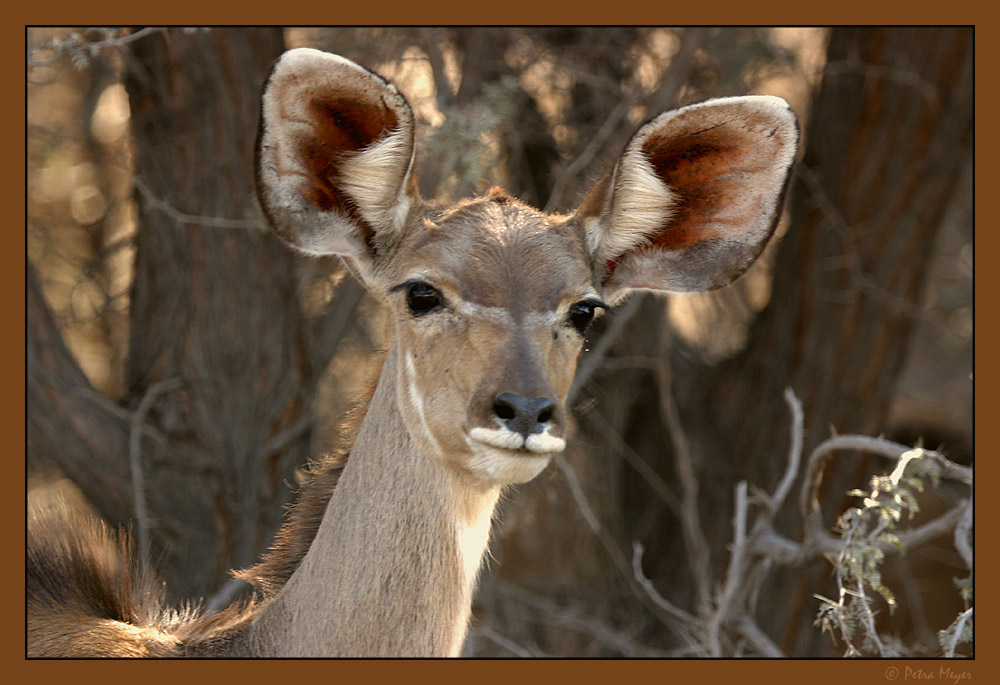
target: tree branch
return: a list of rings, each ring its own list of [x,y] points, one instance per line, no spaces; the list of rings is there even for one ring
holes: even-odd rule
[[[724,587],[716,603],[716,610],[710,617],[708,623],[708,644],[711,657],[723,657],[719,635],[722,624],[733,611],[738,589],[744,586],[744,560],[747,546],[746,525],[748,504],[747,499],[747,481],[741,481],[736,488],[733,523],[734,531],[734,539]]]
[[[682,489],[681,497],[682,505],[680,518],[699,606],[707,610],[711,593],[711,566],[710,553],[701,523],[698,509],[699,499],[699,484],[688,438],[678,412],[671,385],[671,377],[666,356],[661,359],[656,378],[659,411],[663,422],[668,427],[673,449],[675,467]],[[669,337],[669,328],[663,327],[663,334]],[[667,349],[668,342],[662,346]]]
[[[567,479],[573,498],[588,524],[623,577],[635,591],[638,598],[643,599],[652,611],[667,627],[676,633],[689,645],[697,644],[690,627],[693,623],[693,616],[673,605],[656,591],[651,582],[641,572],[641,558],[642,546],[638,546],[638,562],[634,555],[631,569],[614,537],[602,526],[584,494],[574,469],[560,452],[554,456],[555,464]],[[640,564],[636,573],[636,563]]]
[[[133,503],[127,465],[128,439],[130,414],[122,408],[120,412],[108,411],[106,405],[121,409],[95,390],[68,350],[45,299],[33,268],[28,264],[26,285],[27,361],[27,457],[34,463],[54,463],[75,483],[106,518],[115,523],[126,521],[131,517]]]
[[[147,27],[132,33],[117,37],[91,42],[85,42],[81,37],[78,41],[54,42],[39,49],[54,51],[58,54],[51,59],[43,61],[36,61],[30,58],[30,49],[26,65],[30,68],[50,66],[54,64],[65,55],[72,57],[78,54],[89,57],[106,47],[123,47],[128,44],[146,36],[164,31],[168,27]],[[76,36],[80,34],[72,34]]]
[[[137,536],[141,558],[145,560],[149,559],[149,519],[145,493],[145,486],[141,455],[141,435],[145,416],[158,396],[182,385],[180,378],[170,378],[155,383],[147,389],[136,411],[132,416],[129,435],[129,461],[135,517],[137,524]]]
[[[137,174],[132,180],[134,185],[149,207],[165,214],[180,224],[188,224],[216,228],[255,229],[260,232],[266,232],[266,227],[262,222],[246,220],[188,214],[180,211],[168,203],[158,198]]]

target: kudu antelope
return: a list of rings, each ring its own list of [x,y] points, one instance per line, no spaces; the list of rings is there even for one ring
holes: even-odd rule
[[[264,88],[257,163],[258,193],[263,208],[278,237],[305,254],[340,256],[355,276],[394,313],[395,336],[346,461],[316,466],[273,551],[257,566],[239,574],[259,587],[261,596],[218,613],[164,608],[152,576],[128,559],[128,540],[117,541],[96,523],[30,515],[28,589],[28,652],[38,656],[458,656],[500,489],[533,479],[565,445],[567,434],[566,398],[589,323],[634,288],[687,293],[723,287],[744,272],[760,253],[776,225],[798,138],[795,116],[782,99],[763,96],[724,98],[665,112],[637,131],[618,160],[568,216],[547,215],[497,190],[443,209],[420,199],[414,173],[414,116],[395,86],[343,57],[297,48],[279,58]]]

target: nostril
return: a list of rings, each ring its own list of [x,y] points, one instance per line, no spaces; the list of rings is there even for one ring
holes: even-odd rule
[[[543,432],[546,428],[555,418],[557,408],[555,402],[546,397],[539,397],[533,398],[505,392],[498,394],[494,399],[493,408],[494,415],[510,430],[525,435]]]
[[[510,420],[515,418],[516,412],[513,406],[504,400],[496,399],[493,406],[495,414],[502,420]]]

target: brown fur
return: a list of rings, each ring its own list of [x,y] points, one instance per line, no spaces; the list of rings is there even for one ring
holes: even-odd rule
[[[29,503],[26,567],[27,623],[28,657],[129,657],[168,656],[176,652],[178,642],[170,633],[175,625],[190,618],[190,611],[170,612],[164,608],[162,587],[146,567],[133,561],[131,541],[127,535],[116,536],[99,521],[72,512],[64,502],[58,501],[44,506]]]

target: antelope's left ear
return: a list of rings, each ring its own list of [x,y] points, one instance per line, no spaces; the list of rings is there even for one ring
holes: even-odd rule
[[[665,112],[640,129],[626,147],[615,168],[586,195],[575,216],[585,229],[589,248],[606,298],[617,299],[628,289],[651,289],[678,292],[705,291],[725,286],[742,274],[759,255],[780,218],[782,202],[798,143],[797,118],[784,100],[766,95],[717,99]]]

